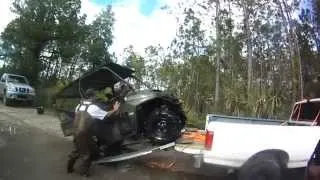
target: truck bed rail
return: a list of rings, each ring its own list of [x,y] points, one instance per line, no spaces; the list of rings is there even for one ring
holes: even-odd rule
[[[285,120],[269,119],[257,118],[245,117],[233,116],[229,116],[213,114],[208,114],[206,118],[207,118],[206,126],[207,128],[208,123],[214,121],[231,123],[235,123],[252,124],[271,125],[284,125],[293,126],[291,125],[300,126],[311,126],[313,122],[297,121]]]

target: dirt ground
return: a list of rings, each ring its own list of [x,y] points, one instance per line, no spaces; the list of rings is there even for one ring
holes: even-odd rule
[[[66,158],[72,147],[71,138],[67,138],[63,137],[58,120],[52,113],[46,113],[42,115],[38,115],[35,109],[20,107],[6,107],[0,104],[0,180],[32,180],[39,179],[54,180],[58,179],[63,180],[82,179],[86,179],[79,176],[77,172],[70,174],[66,174]],[[193,160],[191,156],[173,151],[163,151],[129,161],[104,165],[94,165],[92,169],[93,175],[88,179],[128,180],[126,179],[135,180],[176,180],[180,179],[187,180],[202,180],[206,179],[217,180],[232,180],[237,179],[232,175],[227,175],[225,169],[220,169],[216,167],[205,166],[199,169],[193,168]],[[291,173],[284,179],[301,179],[301,172],[296,173]]]
[[[58,179],[65,180],[79,179],[81,177],[76,173],[70,174],[66,174],[66,158],[72,146],[71,139],[63,137],[57,118],[53,114],[49,113],[42,115],[37,115],[35,109],[20,107],[6,107],[1,104],[0,107],[0,180],[15,180],[20,179],[29,180],[39,179],[54,180]],[[165,151],[129,161],[104,165],[94,165],[92,169],[93,174],[89,179],[106,179],[111,180],[132,179],[147,180],[152,179],[171,180],[182,179],[187,180],[195,179],[199,180],[206,179],[220,179],[224,174],[224,170],[217,169],[213,174],[211,167],[209,170],[192,168],[193,161],[191,157],[182,153],[178,153],[174,151]]]

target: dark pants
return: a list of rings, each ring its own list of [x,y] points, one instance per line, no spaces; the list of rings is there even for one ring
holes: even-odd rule
[[[80,133],[74,134],[74,150],[70,153],[67,167],[69,172],[73,172],[73,167],[76,161],[82,156],[83,161],[80,173],[87,176],[89,175],[89,171],[92,161],[93,161],[99,158],[99,146],[103,145],[107,146],[107,148],[111,154],[105,154],[108,155],[112,155],[112,151],[119,152],[123,137],[122,137],[119,126],[117,121],[111,120],[100,120],[94,119],[93,122],[87,130]],[[93,137],[97,137],[98,142],[93,141]]]
[[[74,147],[73,151],[69,154],[69,158],[67,166],[67,169],[68,173],[74,172],[73,171],[74,165],[76,161],[80,158],[82,158],[83,163],[82,161],[80,172],[81,175],[89,176],[89,170],[91,165],[93,161],[99,158],[99,150],[96,143],[93,139],[93,136],[92,136],[88,134],[80,134],[76,136],[74,136]]]
[[[111,145],[120,141],[123,139],[119,125],[117,121],[118,120],[111,119],[108,119],[104,120],[95,120],[94,126],[95,125],[94,133],[98,138],[102,145]]]

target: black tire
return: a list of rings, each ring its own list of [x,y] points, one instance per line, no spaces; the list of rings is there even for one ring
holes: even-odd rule
[[[181,130],[183,127],[183,121],[181,117],[172,109],[166,106],[161,106],[163,107],[158,107],[153,109],[145,122],[145,128],[147,137],[153,142],[158,144],[169,143],[167,142],[172,142],[179,138],[181,134]]]
[[[281,180],[281,174],[282,168],[278,160],[276,160],[273,156],[269,155],[265,156],[261,156],[257,157],[256,158],[251,160],[244,165],[243,165],[238,174],[238,180]]]
[[[37,110],[37,114],[44,114],[44,108],[45,107],[41,106],[36,108]]]

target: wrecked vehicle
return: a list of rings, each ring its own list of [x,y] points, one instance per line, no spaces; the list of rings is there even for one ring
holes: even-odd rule
[[[150,145],[162,145],[168,143],[173,142],[179,138],[186,121],[186,117],[179,99],[167,93],[149,88],[144,89],[140,88],[147,85],[134,76],[134,71],[130,68],[113,63],[110,63],[94,71],[85,74],[68,85],[57,94],[54,99],[56,111],[61,123],[61,126],[64,136],[72,136],[72,123],[74,115],[74,110],[76,106],[80,101],[86,89],[91,88],[98,90],[102,90],[108,87],[112,89],[113,93],[112,101],[116,100],[121,102],[120,111],[115,117],[110,119],[110,123],[109,127],[112,127],[112,132],[106,127],[107,136],[118,140],[113,143],[122,146],[129,144],[140,144],[142,143]]]

